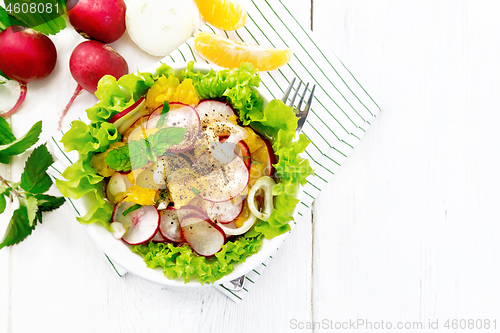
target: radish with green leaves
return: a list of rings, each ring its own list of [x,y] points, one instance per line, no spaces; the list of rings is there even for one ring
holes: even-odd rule
[[[8,78],[15,80],[19,83],[21,90],[20,97],[12,109],[5,113],[1,114],[2,118],[12,115],[20,108],[26,97],[28,83],[40,80],[48,76],[54,69],[57,59],[57,52],[54,44],[51,39],[42,33],[26,27],[20,26],[10,26],[0,33],[0,71],[4,73]]]
[[[74,50],[71,55],[69,63],[71,73],[78,85],[72,97],[62,113],[59,123],[59,128],[65,115],[76,98],[83,90],[93,93],[97,90],[97,86],[100,79],[106,75],[112,75],[117,79],[129,72],[128,65],[125,59],[110,46],[97,41],[85,41],[78,45]]]

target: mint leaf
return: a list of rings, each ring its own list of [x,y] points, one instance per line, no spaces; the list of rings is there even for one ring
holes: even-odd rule
[[[53,163],[53,159],[45,144],[43,144],[34,150],[26,162],[24,171],[21,176],[21,188],[28,192],[35,194],[43,193],[49,189],[52,184],[52,180],[46,172],[49,166]]]
[[[142,207],[141,205],[137,204],[135,204],[128,208],[123,212],[123,216],[125,216],[134,211],[137,210]]]
[[[16,140],[15,136],[13,134],[8,122],[2,117],[0,117],[0,145],[6,145],[11,143]],[[6,164],[10,163],[10,157],[5,155],[0,154],[0,163]],[[0,75],[2,74],[0,71]]]
[[[120,147],[109,151],[104,160],[105,163],[112,169],[116,170],[120,172],[125,171],[130,171],[131,169],[130,158],[129,151],[127,143],[126,145]]]
[[[186,132],[186,128],[181,128],[171,127],[169,128],[162,129],[152,135],[149,142],[156,156],[160,156],[164,155],[167,149],[173,145],[178,144],[183,141],[185,132]]]
[[[16,140],[15,136],[14,136],[9,124],[3,117],[0,117],[0,145],[6,145],[11,143]]]
[[[40,121],[35,123],[32,127],[25,135],[18,139],[8,144],[4,144],[0,145],[0,157],[4,157],[3,158],[15,155],[18,155],[24,152],[30,147],[38,141],[40,134],[42,130],[42,122]]]
[[[150,161],[156,161],[157,157],[155,156],[153,151],[150,145],[149,140],[141,139],[136,141],[132,141],[128,143],[131,167],[133,169],[138,169],[146,165]]]
[[[52,211],[58,208],[62,205],[63,205],[65,201],[65,197],[57,197],[45,194],[36,194],[35,197],[37,199],[39,212],[47,212]]]
[[[0,245],[0,249],[6,246],[10,246],[18,243],[25,239],[29,235],[31,234],[34,229],[34,226],[30,226],[27,208],[21,204],[19,208],[15,210],[7,228],[5,235]]]
[[[29,223],[30,227],[32,227],[37,223],[34,223],[38,209],[37,200],[36,198],[32,196],[28,196],[26,199],[24,204],[26,205]]]
[[[5,194],[0,194],[0,213],[1,215],[4,211],[6,207],[6,199],[4,195]]]

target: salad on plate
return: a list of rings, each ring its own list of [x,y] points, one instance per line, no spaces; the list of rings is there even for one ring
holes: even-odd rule
[[[297,118],[292,109],[277,99],[265,101],[258,92],[260,77],[250,64],[243,63],[239,68],[197,72],[195,62],[189,62],[180,72],[163,63],[154,73],[142,72],[126,75],[117,80],[109,75],[100,80],[96,94],[100,102],[86,110],[89,122],[75,120],[61,141],[67,151],[76,150],[81,158],[67,168],[55,183],[64,196],[74,199],[85,198],[89,203],[87,213],[77,219],[84,224],[96,224],[104,228],[134,253],[140,255],[149,268],[160,268],[166,278],[187,282],[196,278],[201,284],[212,283],[231,273],[235,267],[260,250],[264,241],[288,232],[297,201],[296,197],[300,187],[313,172],[307,160],[300,156],[310,141],[303,135],[295,137]]]

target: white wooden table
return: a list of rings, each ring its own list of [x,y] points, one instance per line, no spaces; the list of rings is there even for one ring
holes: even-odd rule
[[[457,0],[453,1],[379,0],[283,0],[306,27],[311,27],[348,67],[384,110],[313,206],[313,213],[292,233],[249,295],[238,305],[211,288],[171,290],[130,275],[119,278],[83,229],[73,218],[68,205],[45,217],[44,221],[24,243],[0,251],[0,332],[245,332],[334,331],[336,325],[344,325],[342,331],[371,332],[390,322],[394,331],[415,332],[430,331],[438,332],[458,331],[444,328],[447,319],[491,321],[489,332],[500,331],[500,209],[500,154],[498,133],[500,78],[500,21],[497,14],[497,1]],[[44,121],[43,143],[56,128],[56,118],[75,88],[67,69],[68,54],[81,39],[74,37],[74,44],[57,45],[60,58],[55,72],[46,80],[29,85],[27,104],[12,119],[15,134],[24,133],[38,118]],[[141,53],[125,38],[115,44],[133,69],[153,64],[157,59]],[[1,169],[2,174],[17,178],[23,159],[17,158],[10,169]],[[58,96],[44,96],[44,85],[57,85],[61,88]],[[41,102],[54,104],[53,113],[36,113]],[[84,93],[73,107],[92,101],[92,96]],[[413,329],[394,330],[398,322]],[[429,330],[429,321],[434,325],[438,320],[439,330]],[[362,320],[372,323],[355,327]]]

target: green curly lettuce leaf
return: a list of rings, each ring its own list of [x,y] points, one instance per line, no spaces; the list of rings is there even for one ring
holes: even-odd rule
[[[56,179],[56,185],[65,198],[78,199],[85,197],[93,203],[86,215],[76,219],[82,224],[98,223],[107,227],[111,218],[113,207],[105,200],[104,185],[102,181],[104,177],[100,176],[96,173],[95,169],[91,167],[88,161],[81,160],[71,165],[60,175],[67,180]]]
[[[70,151],[75,150],[85,157],[92,153],[104,152],[113,143],[118,141],[122,138],[113,124],[105,122],[101,123],[93,123],[89,125],[81,121],[77,120],[72,123],[71,129],[62,137],[61,141],[64,145],[66,151]]]
[[[267,221],[261,221],[256,225],[255,230],[264,234],[266,238],[273,238],[290,230],[289,222],[293,219],[293,213],[299,201],[296,197],[299,190],[299,185],[305,185],[307,177],[313,174],[313,171],[309,164],[308,160],[301,157],[300,154],[303,153],[310,142],[304,134],[300,135],[298,140],[295,140],[295,132],[297,124],[297,118],[293,112],[293,108],[286,106],[281,100],[272,100],[267,106],[263,113],[263,119],[258,121],[252,122],[251,125],[255,130],[269,138],[274,138],[273,147],[274,153],[278,158],[278,162],[274,165],[276,172],[276,176],[279,180],[278,184],[272,189],[275,196],[275,208]]]
[[[181,278],[187,283],[193,278],[197,279],[203,284],[208,283],[212,283],[233,271],[235,264],[243,262],[248,257],[258,252],[262,244],[262,235],[257,233],[243,236],[234,241],[230,241],[223,245],[222,250],[217,253],[212,257],[205,257],[196,255],[188,245],[176,246],[170,243],[158,243],[150,242],[147,244],[132,246],[131,249],[143,257],[148,267],[153,268],[161,267],[166,278],[173,279]]]
[[[194,62],[190,62],[183,74],[184,78],[189,78],[193,80],[193,84],[198,94],[201,99],[218,99],[225,97],[229,100],[234,109],[238,110],[239,118],[243,125],[248,125],[252,120],[256,120],[262,116],[263,99],[259,95],[258,91],[254,89],[259,86],[260,78],[256,71],[250,63],[242,63],[240,68],[215,71],[212,69],[209,73],[205,74],[193,71]]]
[[[99,102],[86,110],[88,118],[93,122],[105,122],[137,101],[141,96],[145,95],[147,91],[162,74],[166,76],[175,74],[174,70],[166,64],[162,64],[157,70],[155,74],[144,72],[133,73],[122,76],[118,80],[110,75],[103,76],[99,81],[97,90],[95,94]]]

